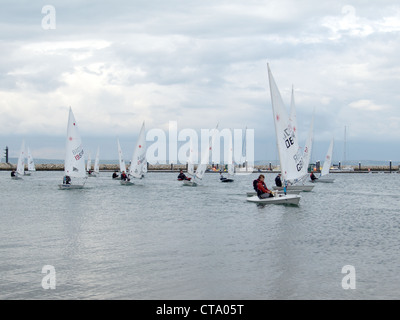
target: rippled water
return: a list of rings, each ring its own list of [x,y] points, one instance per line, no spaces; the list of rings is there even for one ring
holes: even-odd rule
[[[103,173],[97,178],[89,178],[85,190],[58,190],[57,185],[62,179],[62,172],[38,172],[22,181],[11,180],[9,172],[0,172],[1,211],[0,218],[0,299],[395,299],[399,298],[400,248],[400,174],[334,174],[335,184],[316,184],[312,192],[302,193],[299,207],[276,205],[261,206],[246,202],[246,191],[251,191],[252,181],[257,175],[238,176],[233,184],[219,183],[219,174],[207,173],[202,185],[196,188],[184,187],[176,180],[177,173],[148,173],[142,185],[124,186],[110,179],[111,173]],[[343,290],[341,269],[345,265],[354,265],[356,272],[356,290]],[[56,289],[44,290],[41,286],[43,265],[53,265],[56,271]],[[266,174],[268,187],[272,185],[275,174]]]

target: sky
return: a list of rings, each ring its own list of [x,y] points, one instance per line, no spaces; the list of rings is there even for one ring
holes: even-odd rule
[[[400,64],[398,56],[400,51],[400,4],[396,1],[335,1],[295,0],[243,1],[200,0],[42,1],[17,1],[2,0],[0,15],[0,145],[2,149],[7,145],[11,156],[17,156],[23,139],[30,147],[34,158],[63,159],[65,152],[65,140],[69,106],[73,110],[85,148],[94,154],[99,145],[102,159],[118,159],[116,137],[120,138],[122,148],[129,159],[143,120],[147,130],[156,129],[168,131],[169,121],[177,121],[178,130],[189,128],[196,130],[211,129],[219,122],[219,128],[255,129],[255,160],[277,160],[276,143],[267,71],[268,63],[288,109],[292,85],[295,93],[299,139],[305,142],[312,115],[315,109],[313,160],[324,159],[331,137],[335,139],[333,161],[343,160],[344,130],[346,126],[346,158],[354,160],[400,160],[399,138],[400,134]],[[55,14],[42,8],[47,5],[53,6]]]

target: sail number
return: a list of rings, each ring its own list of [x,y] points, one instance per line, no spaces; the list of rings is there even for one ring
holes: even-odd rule
[[[296,164],[297,171],[301,171],[303,167],[303,162],[302,158],[299,162],[299,163]]]
[[[293,137],[289,137],[289,138],[285,140],[285,144],[288,149],[291,145],[292,145],[294,144]]]

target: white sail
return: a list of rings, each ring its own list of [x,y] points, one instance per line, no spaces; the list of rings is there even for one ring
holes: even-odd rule
[[[91,170],[91,155],[89,152],[88,156],[86,170],[89,171]]]
[[[66,150],[65,161],[65,174],[71,177],[75,177],[80,178],[86,177],[85,163],[84,156],[84,150],[75,119],[71,107],[69,113],[68,125],[67,130]]]
[[[95,173],[99,173],[99,146],[97,149],[96,156],[94,164],[94,171]]]
[[[227,163],[228,167],[228,175],[233,176],[235,172],[234,168],[233,157],[233,150],[232,135],[231,135],[228,142],[228,150],[227,155],[228,159]]]
[[[297,134],[297,120],[295,104],[294,95],[294,90],[292,85],[291,101],[290,116],[290,120],[292,124],[293,131]]]
[[[117,139],[118,145],[118,151],[119,161],[120,169],[120,173],[125,172],[126,174],[126,167],[122,152],[122,150],[120,144],[119,139]]]
[[[298,180],[302,176],[303,162],[302,152],[300,151],[297,134],[293,129],[293,127],[284,105],[278,88],[275,82],[268,64],[268,72],[271,96],[272,105],[276,136],[281,168],[282,176],[284,180],[294,181]]]
[[[240,164],[246,167],[247,154],[246,153],[246,141],[247,129],[247,125],[244,132],[244,134],[242,142],[242,148],[241,159]]]
[[[28,171],[36,171],[34,161],[30,150],[28,146],[27,152],[28,152],[27,160],[28,164]]]
[[[20,175],[24,175],[25,157],[25,142],[23,141],[22,143],[20,152],[17,165],[17,169],[16,172]]]
[[[302,171],[303,175],[308,175],[308,167],[310,163],[311,157],[311,153],[313,142],[313,129],[314,119],[314,115],[313,115],[309,131],[305,146],[303,152],[303,163],[304,161],[303,169]]]
[[[325,159],[321,173],[321,177],[329,174],[329,172],[331,165],[332,159],[333,147],[334,141],[332,137],[328,150],[327,154],[325,158]]]
[[[201,180],[203,177],[207,168],[207,166],[209,162],[210,151],[212,151],[212,146],[214,145],[215,141],[218,131],[218,123],[215,129],[214,129],[212,134],[210,138],[209,139],[208,150],[202,154],[202,156],[201,161],[196,170],[195,176],[199,179]]]
[[[189,175],[194,176],[195,174],[194,166],[195,158],[195,151],[193,146],[193,142],[191,138],[190,140],[189,149],[189,154],[187,164],[188,162],[188,167],[187,171]]]
[[[146,148],[145,125],[145,123],[143,122],[139,135],[133,154],[131,163],[129,173],[132,177],[141,179],[143,174],[147,172]]]

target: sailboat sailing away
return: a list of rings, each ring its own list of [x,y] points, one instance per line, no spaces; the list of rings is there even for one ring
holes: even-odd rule
[[[30,175],[31,173],[36,171],[34,161],[29,147],[28,146],[27,153],[27,159],[28,169],[28,173],[26,172],[25,171],[25,175]]]
[[[88,174],[88,176],[90,176],[92,172],[91,167],[91,155],[89,151],[87,162],[86,169],[86,170]]]
[[[318,179],[314,180],[314,182],[318,182],[333,183],[335,179],[331,178],[327,178],[330,172],[330,170],[332,159],[334,141],[332,137],[325,159],[321,173],[320,177]]]
[[[208,148],[206,152],[203,152],[200,164],[198,165],[193,177],[194,178],[189,181],[190,180],[184,180],[183,183],[184,186],[193,186],[193,187],[198,185],[198,180],[202,180],[203,177],[207,168],[207,166],[209,162],[210,151],[212,151],[212,148],[215,143],[215,141],[218,131],[218,123],[215,129],[214,129],[212,134],[209,138]]]
[[[189,143],[189,154],[187,160],[187,172],[190,177],[188,177],[183,174],[183,169],[182,172],[183,176],[180,174],[177,179],[178,181],[182,181],[186,180],[189,181],[194,177],[195,173],[194,167],[195,159],[195,152],[192,138],[190,138]]]
[[[117,139],[118,148],[119,164],[120,170],[120,174],[125,173],[126,173],[126,169],[125,160],[124,161],[122,150],[120,144],[119,139]],[[114,178],[112,178],[116,180],[120,178],[118,177]]]
[[[82,143],[74,116],[71,107],[69,110],[69,115],[67,131],[66,148],[65,160],[64,167],[64,175],[63,184],[58,185],[60,189],[83,189],[87,177],[85,167],[84,151]],[[75,178],[77,179],[82,178],[84,182],[78,183],[71,183],[71,178]]]
[[[129,171],[129,177],[136,179],[140,179],[144,178],[144,177],[147,172],[146,145],[145,128],[145,123],[143,122],[139,135],[133,154]],[[121,185],[123,182],[121,180]],[[130,183],[133,184],[133,182]]]
[[[25,143],[23,140],[21,147],[17,164],[17,167],[15,175],[13,176],[12,177],[13,180],[21,180],[23,175],[24,175],[25,159]]]
[[[228,151],[227,160],[228,178],[223,177],[221,172],[221,176],[220,181],[224,183],[228,182],[232,182],[235,181],[231,178],[234,176],[235,170],[233,160],[233,150],[232,135],[230,135],[230,136],[228,139]]]
[[[94,166],[93,173],[90,175],[96,177],[99,175],[99,146],[97,149],[95,161]]]

